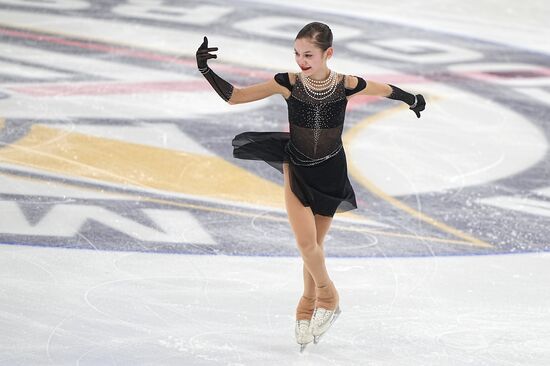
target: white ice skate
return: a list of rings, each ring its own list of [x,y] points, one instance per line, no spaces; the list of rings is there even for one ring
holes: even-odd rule
[[[325,334],[332,325],[336,320],[342,311],[338,305],[335,310],[329,310],[322,308],[316,308],[313,315],[310,326],[312,335],[314,339],[314,344],[318,343],[322,335]]]
[[[301,345],[300,352],[303,352],[307,345],[312,342],[314,338],[310,330],[310,320],[296,320],[295,330],[295,334],[297,343]]]

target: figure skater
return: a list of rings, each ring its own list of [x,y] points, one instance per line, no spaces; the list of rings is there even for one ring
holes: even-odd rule
[[[304,290],[296,308],[295,336],[301,352],[311,342],[317,343],[337,318],[341,311],[339,305],[339,294],[326,269],[323,242],[336,212],[343,212],[357,208],[355,194],[348,178],[346,158],[341,138],[347,101],[357,95],[381,96],[405,102],[418,118],[425,107],[425,98],[420,94],[413,95],[393,85],[369,81],[357,76],[340,74],[328,68],[327,61],[333,56],[332,33],[328,25],[318,22],[313,22],[304,26],[297,35],[294,42],[295,60],[302,72],[277,73],[271,80],[246,87],[236,88],[216,74],[207,64],[207,60],[218,56],[212,53],[217,47],[209,48],[206,35],[196,54],[198,69],[224,101],[232,105],[256,101],[279,93],[285,98],[288,108],[289,132],[243,132],[233,138],[233,157],[242,159],[263,160],[283,173],[285,205],[290,225],[295,236],[297,246],[303,260],[303,272]]]

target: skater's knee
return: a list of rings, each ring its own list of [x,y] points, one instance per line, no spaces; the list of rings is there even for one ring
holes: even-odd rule
[[[306,255],[316,250],[318,245],[316,241],[311,239],[304,239],[300,240],[297,240],[297,244],[298,248],[303,255]]]

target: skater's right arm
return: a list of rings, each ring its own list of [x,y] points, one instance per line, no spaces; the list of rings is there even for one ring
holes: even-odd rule
[[[281,94],[284,96],[285,92],[288,93],[287,89],[280,85],[273,79],[272,79],[265,82],[242,88],[234,88],[233,93],[231,98],[228,102],[231,104],[237,104],[250,102],[266,98],[275,94]]]
[[[208,40],[205,35],[203,42],[196,52],[197,65],[199,70],[221,98],[230,104],[237,104],[251,102],[265,98],[275,94],[280,94],[284,95],[288,90],[272,79],[265,82],[242,88],[237,88],[220,77],[207,65],[207,60],[213,58],[217,58],[217,55],[209,53],[218,50],[218,47],[208,48]]]

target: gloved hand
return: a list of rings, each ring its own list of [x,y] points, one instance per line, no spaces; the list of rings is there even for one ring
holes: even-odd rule
[[[416,97],[416,103],[409,107],[409,109],[410,109],[416,114],[417,118],[420,118],[420,112],[424,110],[425,108],[426,103],[424,97],[420,94],[418,94],[414,97]]]
[[[197,50],[196,55],[197,64],[199,71],[204,74],[208,69],[207,60],[213,58],[217,58],[217,55],[208,53],[213,51],[217,51],[219,49],[216,47],[208,48],[208,40],[205,35],[203,42]]]
[[[207,64],[207,60],[213,58],[217,58],[217,55],[211,54],[208,52],[217,51],[218,47],[208,48],[208,40],[205,35],[203,42],[197,50],[196,53],[197,65],[199,70],[213,88],[224,101],[229,102],[233,93],[234,88],[232,84],[229,83],[217,75]]]
[[[417,117],[420,118],[420,112],[424,110],[426,105],[424,97],[420,94],[414,95],[399,88],[392,84],[388,84],[392,90],[390,94],[387,98],[402,101],[409,105],[409,109],[413,110]]]

